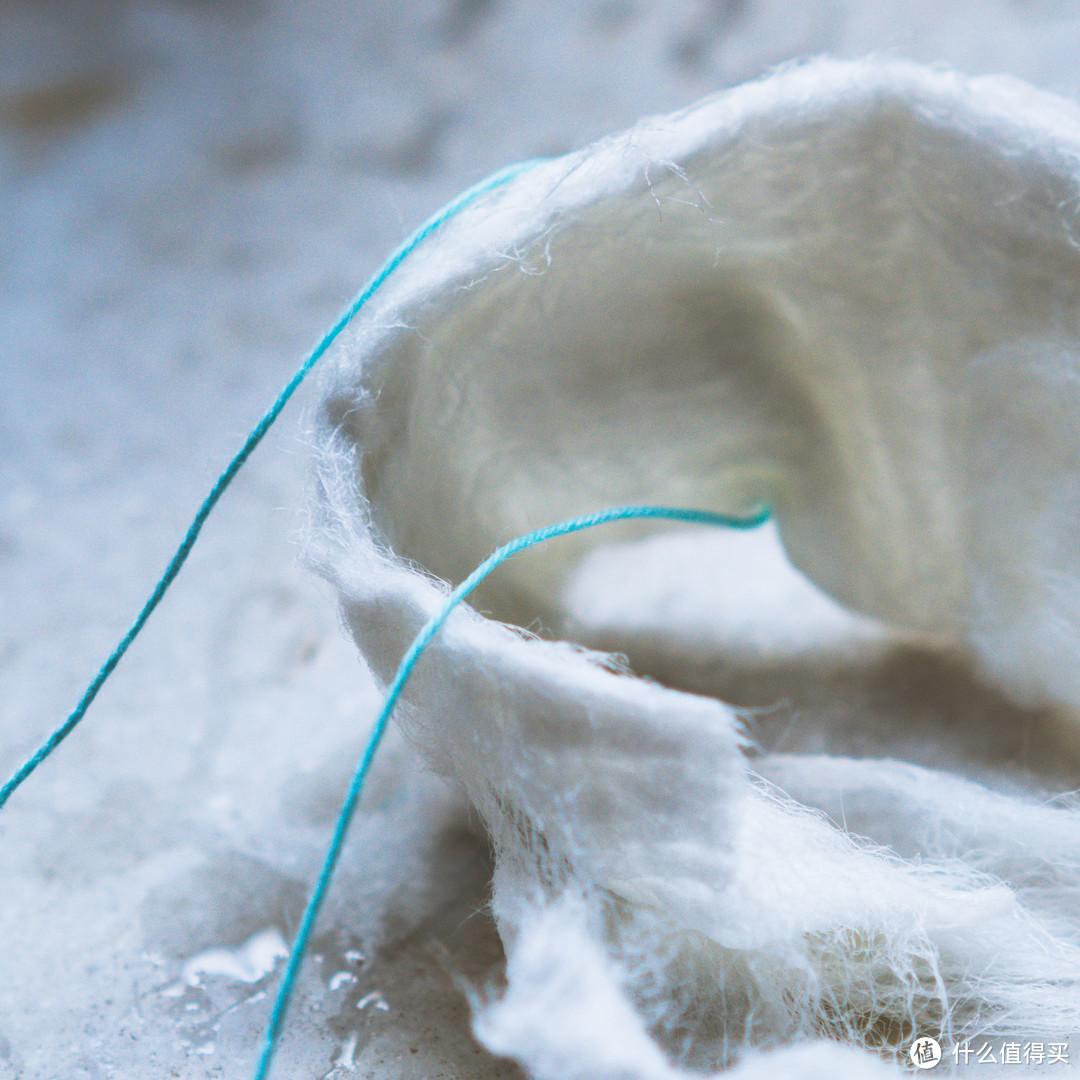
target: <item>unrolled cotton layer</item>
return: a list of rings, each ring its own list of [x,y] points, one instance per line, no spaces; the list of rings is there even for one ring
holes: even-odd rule
[[[1026,699],[1078,703],[1080,596],[1070,583],[1080,564],[1080,385],[1076,380],[1080,265],[1077,183],[1080,120],[1067,104],[1006,79],[971,80],[897,64],[823,62],[790,70],[535,169],[460,215],[402,275],[359,336],[364,367],[337,385],[329,410],[364,447],[362,480],[375,527],[398,554],[449,580],[459,580],[502,539],[568,516],[626,502],[685,504],[737,512],[768,500],[792,561],[842,603],[892,624],[964,642],[1012,693]],[[482,596],[498,614],[519,622],[562,614],[560,588],[573,556],[599,541],[587,536],[523,559]]]
[[[452,219],[393,276],[335,368],[323,415],[321,561],[340,591],[347,624],[372,667],[384,680],[444,593],[430,576],[458,582],[501,541],[564,517],[634,501],[738,511],[768,501],[791,559],[839,602],[898,628],[957,643],[1018,700],[1080,704],[1080,544],[1077,193],[1080,121],[1072,107],[1007,80],[971,80],[901,64],[819,62],[787,70],[530,171]],[[1072,862],[1042,891],[1014,867],[1035,811],[1000,814],[993,797],[962,785],[914,783],[910,799],[893,798],[880,765],[866,772],[873,830],[908,859],[847,836],[841,810],[851,770],[771,760],[775,788],[747,776],[730,709],[605,670],[597,658],[461,611],[421,663],[401,720],[435,768],[462,784],[480,811],[497,853],[494,906],[509,952],[508,995],[478,1014],[477,1033],[539,1077],[667,1078],[683,1068],[713,1071],[753,1048],[819,1035],[901,1050],[913,1032],[1051,1034],[1080,1023],[1080,930]],[[638,535],[628,526],[562,540],[503,568],[476,605],[522,627],[539,614],[553,634],[571,610],[561,591],[573,564],[596,543]],[[818,1049],[781,1060],[788,1075],[873,1076],[871,1059]],[[947,808],[958,797],[987,817],[975,848],[925,841],[922,821],[937,821],[940,836],[966,836]],[[1071,853],[1078,830],[1070,815],[1052,820]],[[836,813],[832,823],[792,799]],[[687,566],[688,587],[710,567]],[[938,798],[936,814],[911,807]]]

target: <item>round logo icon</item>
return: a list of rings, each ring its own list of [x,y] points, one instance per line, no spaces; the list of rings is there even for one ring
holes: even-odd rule
[[[932,1069],[940,1062],[942,1055],[940,1044],[933,1038],[926,1036],[918,1036],[913,1042],[910,1048],[909,1055],[911,1062],[919,1069]]]

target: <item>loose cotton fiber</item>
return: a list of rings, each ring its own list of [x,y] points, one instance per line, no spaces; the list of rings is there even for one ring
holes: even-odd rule
[[[371,668],[384,682],[447,590],[506,539],[562,519],[623,504],[679,504],[739,515],[768,503],[791,562],[851,614],[859,643],[917,640],[952,650],[1012,701],[1068,714],[1080,704],[1080,216],[1080,115],[1071,105],[1007,79],[972,79],[894,62],[813,62],[790,68],[525,172],[448,220],[376,295],[329,376],[321,422],[316,560],[338,588],[347,625]],[[984,1034],[1052,1040],[1080,1030],[1080,823],[1073,809],[990,788],[956,772],[828,755],[748,755],[736,712],[716,699],[682,691],[677,655],[661,684],[637,679],[584,641],[577,567],[649,535],[645,525],[623,523],[554,541],[504,565],[448,623],[420,661],[398,719],[435,770],[461,784],[478,811],[497,855],[492,906],[509,956],[505,994],[475,1002],[477,1036],[541,1080],[733,1075],[874,1077],[903,1056],[916,1033],[952,1045]],[[715,573],[706,556],[684,566],[688,591]],[[619,625],[608,618],[603,645],[619,648]],[[783,605],[770,618],[783,638]]]

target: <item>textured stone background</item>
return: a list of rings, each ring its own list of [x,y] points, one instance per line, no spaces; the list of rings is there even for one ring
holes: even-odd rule
[[[6,775],[67,712],[144,599],[213,479],[312,343],[398,239],[461,188],[511,160],[558,152],[806,53],[886,52],[976,72],[1008,71],[1065,94],[1077,91],[1078,8],[1064,0],[889,0],[860,4],[851,0],[400,0],[394,3],[160,0],[5,0],[0,13],[0,765]],[[330,591],[296,565],[307,467],[301,412],[315,400],[308,387],[223,501],[179,582],[82,727],[0,815],[0,1078],[246,1077],[255,1058],[274,943],[294,923],[377,700],[371,682],[338,630]],[[463,981],[482,990],[495,975],[500,948],[484,913],[487,855],[455,797],[422,772],[405,746],[388,745],[345,859],[278,1063],[281,1077],[514,1077],[514,1066],[485,1056],[469,1036]]]

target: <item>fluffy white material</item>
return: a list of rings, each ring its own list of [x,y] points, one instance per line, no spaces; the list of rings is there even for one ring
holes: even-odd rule
[[[325,397],[318,558],[339,590],[348,627],[377,676],[385,680],[444,592],[506,538],[576,514],[634,501],[741,511],[768,500],[791,561],[848,609],[961,650],[1013,699],[1068,709],[1080,705],[1080,390],[1078,355],[1080,116],[1070,105],[1007,79],[972,79],[898,63],[822,61],[796,66],[533,169],[454,218],[392,277],[339,360]],[[478,1013],[477,1033],[494,1050],[518,1058],[535,1077],[660,1078],[732,1067],[751,1074],[875,1076],[882,1068],[871,1056],[817,1045],[757,1061],[760,1049],[827,1035],[902,1057],[914,1031],[951,1041],[986,1032],[1052,1036],[1080,1029],[1080,922],[1076,914],[1080,834],[1074,811],[1033,804],[895,763],[765,757],[749,774],[732,709],[631,677],[578,647],[521,633],[536,622],[555,637],[580,624],[581,587],[567,588],[574,566],[597,545],[644,534],[628,525],[558,541],[507,564],[476,601],[501,621],[462,610],[422,659],[400,720],[436,770],[460,782],[478,809],[497,854],[493,907],[509,953],[507,993]]]

